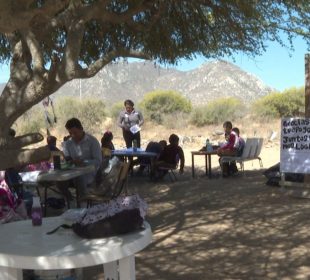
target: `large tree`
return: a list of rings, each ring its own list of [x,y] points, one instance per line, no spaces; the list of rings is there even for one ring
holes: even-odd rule
[[[87,78],[93,76],[106,65],[122,57],[134,57],[174,64],[181,58],[191,58],[198,54],[207,57],[219,57],[240,51],[254,56],[265,50],[265,44],[269,39],[283,44],[280,34],[286,33],[289,43],[294,36],[300,36],[310,43],[310,7],[309,0],[234,0],[64,0],[0,0],[0,63],[10,63],[10,77],[0,97],[0,169],[29,161],[35,161],[48,156],[45,149],[28,150],[22,149],[26,145],[42,140],[41,134],[34,134],[17,137],[13,140],[8,137],[9,129],[17,119],[30,108],[57,90],[68,81],[77,78]]]

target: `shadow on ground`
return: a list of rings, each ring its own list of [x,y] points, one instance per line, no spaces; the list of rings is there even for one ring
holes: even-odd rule
[[[246,171],[246,177],[240,176],[228,179],[219,178],[211,180],[203,176],[193,180],[189,175],[185,175],[176,182],[170,183],[167,177],[164,182],[156,183],[146,182],[146,178],[130,178],[129,183],[130,191],[139,193],[149,203],[148,220],[153,230],[153,243],[137,255],[136,267],[137,271],[137,279],[178,279],[182,280],[197,279],[309,279],[310,271],[310,256],[309,252],[310,244],[310,204],[308,199],[298,199],[285,196],[279,189],[266,186],[263,170],[255,171]]]

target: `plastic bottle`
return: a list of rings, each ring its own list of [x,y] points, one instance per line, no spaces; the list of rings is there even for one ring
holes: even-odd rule
[[[33,197],[33,201],[31,213],[32,223],[33,226],[40,226],[42,223],[42,210],[40,202],[40,198],[38,197]]]
[[[136,152],[137,150],[137,141],[135,138],[133,141],[133,151]]]
[[[212,152],[213,150],[213,148],[209,140],[210,139],[206,139],[206,151],[208,152]]]

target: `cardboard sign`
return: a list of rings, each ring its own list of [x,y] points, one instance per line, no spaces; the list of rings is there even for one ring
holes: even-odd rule
[[[281,138],[280,161],[280,172],[303,173],[310,173],[310,118],[283,118],[281,121]]]

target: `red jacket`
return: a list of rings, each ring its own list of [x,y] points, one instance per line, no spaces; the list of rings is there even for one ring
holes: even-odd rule
[[[226,150],[234,150],[238,148],[238,138],[237,134],[233,131],[231,131],[229,137],[228,141],[221,147],[221,149]]]

